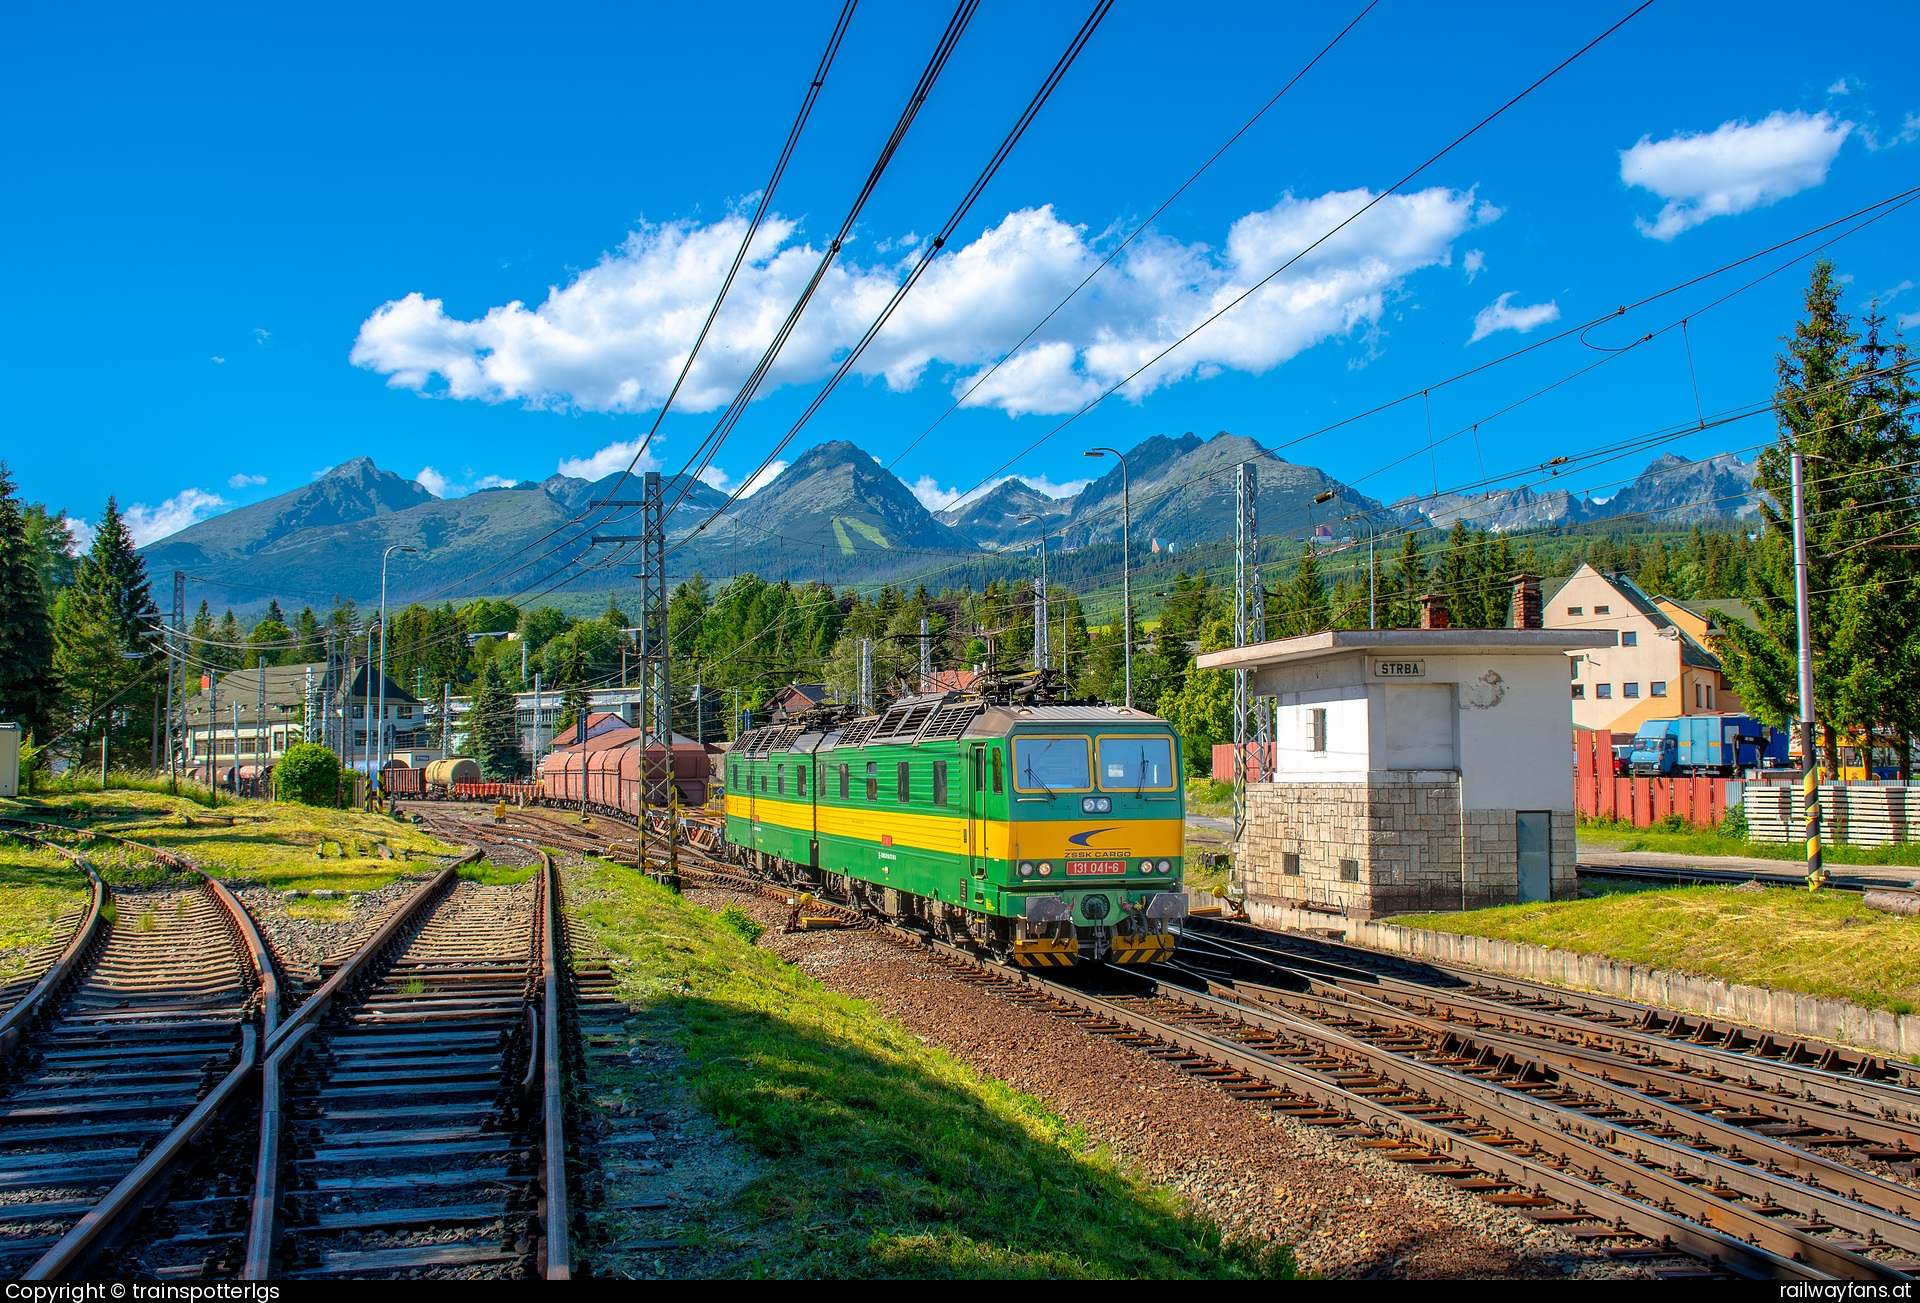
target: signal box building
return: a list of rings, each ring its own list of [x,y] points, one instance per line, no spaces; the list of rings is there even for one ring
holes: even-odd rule
[[[1574,800],[1567,711],[1568,653],[1614,645],[1613,631],[1539,629],[1537,587],[1532,590],[1532,628],[1450,629],[1434,599],[1428,617],[1437,628],[1324,632],[1204,654],[1200,668],[1250,671],[1250,694],[1271,699],[1275,735],[1273,771],[1247,786],[1246,824],[1235,858],[1250,915],[1273,921],[1284,907],[1311,904],[1362,919],[1406,911],[1456,910],[1568,897],[1575,893]]]

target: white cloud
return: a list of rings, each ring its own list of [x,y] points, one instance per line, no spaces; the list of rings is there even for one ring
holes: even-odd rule
[[[1835,81],[1827,87],[1827,93],[1835,95],[1847,95],[1850,90],[1848,79],[1843,76]]]
[[[229,505],[225,500],[214,494],[195,488],[188,488],[166,500],[156,508],[137,503],[127,508],[123,515],[124,522],[136,546],[143,546],[171,535],[217,513]],[[90,544],[92,527],[84,527]]]
[[[212,356],[210,360],[216,364],[224,364],[226,360],[223,356]]]
[[[738,214],[704,226],[691,222],[644,225],[569,284],[552,287],[536,308],[512,301],[469,321],[448,316],[441,301],[416,292],[382,305],[362,324],[350,360],[387,376],[390,385],[438,395],[541,407],[630,412],[656,409],[667,394],[746,226]],[[1283,200],[1233,222],[1220,248],[1146,235],[1046,327],[1027,350],[967,400],[1014,414],[1068,412],[1121,379],[1375,196],[1364,189]],[[1409,274],[1451,260],[1451,242],[1470,227],[1497,219],[1500,211],[1464,192],[1436,188],[1386,199],[1129,386],[1127,397],[1227,370],[1265,372],[1321,341],[1355,334],[1375,323]],[[1017,210],[937,262],[862,358],[858,371],[897,390],[915,387],[933,365],[953,369],[956,392],[1086,276],[1103,254],[1086,228],[1064,222],[1048,207]],[[689,413],[716,409],[732,398],[820,258],[790,218],[768,219],[676,404]],[[842,252],[761,390],[823,377],[877,313],[913,255],[864,263]]]
[[[964,497],[959,487],[942,487],[934,476],[924,474],[907,487],[928,511],[936,512],[950,509],[966,501],[977,500],[1009,480],[1019,479],[1044,496],[1058,500],[1070,498],[1078,494],[1092,480],[1082,479],[1056,483],[1045,476],[1027,475],[1007,475],[992,479]]]
[[[71,541],[70,554],[78,556],[91,548],[96,531],[92,523],[76,516],[68,515],[67,522]]]
[[[1468,251],[1463,258],[1462,269],[1471,283],[1485,267],[1485,256],[1483,250],[1477,248]]]
[[[415,481],[436,498],[447,499],[463,497],[481,489],[510,486],[518,481],[492,474],[476,477],[470,468],[463,468],[464,481],[457,483],[431,466],[425,466],[415,477]]]
[[[753,496],[792,464],[786,460],[776,459],[759,471],[739,494],[742,499]],[[739,488],[738,483],[719,467],[710,465],[698,475],[698,479],[717,491],[731,495]]]
[[[595,481],[626,470],[641,447],[642,439],[628,441],[617,441],[584,458],[562,458],[558,463],[558,474]],[[634,466],[635,471],[641,472],[660,469],[661,463],[650,449]]]
[[[242,472],[230,476],[228,482],[231,489],[242,489],[262,485],[267,482],[267,476]]]
[[[1920,312],[1901,314],[1898,319],[1900,329],[1905,330],[1920,326]]]
[[[1494,302],[1476,314],[1470,343],[1478,341],[1497,331],[1512,330],[1524,334],[1541,325],[1558,320],[1561,314],[1556,302],[1552,301],[1534,305],[1514,305],[1509,302],[1515,293],[1510,291],[1500,295]]]
[[[1714,217],[1737,214],[1768,205],[1824,182],[1833,159],[1856,124],[1821,114],[1776,111],[1760,122],[1728,121],[1710,133],[1679,134],[1655,143],[1648,135],[1620,154],[1622,182],[1650,190],[1667,202],[1652,223],[1636,218],[1638,229],[1651,238],[1667,240]]]

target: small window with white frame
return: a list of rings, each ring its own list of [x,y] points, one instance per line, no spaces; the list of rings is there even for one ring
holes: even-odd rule
[[[1612,684],[1597,684],[1595,695],[1597,699],[1612,699]]]
[[[1667,696],[1667,683],[1663,681],[1654,681],[1649,684],[1650,696],[1657,698],[1663,698]]]
[[[1638,642],[1638,636],[1637,631],[1628,630],[1621,633],[1621,645],[1624,647],[1636,647]]]
[[[1622,685],[1622,695],[1626,698],[1638,698],[1640,695],[1640,685],[1636,682],[1627,682]]]

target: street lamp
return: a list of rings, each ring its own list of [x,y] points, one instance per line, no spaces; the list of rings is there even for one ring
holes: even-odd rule
[[[1366,526],[1369,549],[1369,630],[1376,628],[1376,591],[1375,542],[1377,534],[1378,523],[1373,519],[1374,513],[1364,512],[1343,516],[1343,523],[1358,522]]]
[[[1130,588],[1130,498],[1129,475],[1126,458],[1119,450],[1108,447],[1096,447],[1085,452],[1086,457],[1099,458],[1110,452],[1120,461],[1123,477],[1123,608],[1124,624],[1125,706],[1132,708],[1132,638]]]
[[[382,586],[380,628],[380,643],[378,715],[374,723],[377,739],[373,750],[374,760],[373,773],[368,778],[372,782],[384,767],[384,704],[388,639],[387,606],[387,564],[392,552],[417,553],[417,548],[396,544],[389,546],[382,554]]]
[[[1036,622],[1037,634],[1035,646],[1038,670],[1044,671],[1050,668],[1050,651],[1047,601],[1048,595],[1047,565],[1045,542],[1047,535],[1044,530],[1039,539],[1040,557],[1040,578],[1036,598]],[[1044,520],[1040,515],[1026,512],[1017,518],[1017,523],[1023,524]]]

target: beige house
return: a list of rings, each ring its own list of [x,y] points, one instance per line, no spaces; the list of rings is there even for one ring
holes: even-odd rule
[[[1650,596],[1623,574],[1602,574],[1584,563],[1544,605],[1544,627],[1570,631],[1615,630],[1618,634],[1617,645],[1567,653],[1571,668],[1572,723],[1577,727],[1633,734],[1645,720],[1709,713],[1738,713],[1745,708],[1728,686],[1721,662],[1706,646],[1723,614],[1710,607]]]

